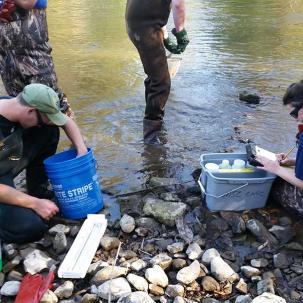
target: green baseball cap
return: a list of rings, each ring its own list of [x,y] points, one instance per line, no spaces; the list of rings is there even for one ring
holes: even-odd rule
[[[60,102],[57,93],[51,88],[45,85],[41,84],[32,84],[25,86],[21,94],[22,99],[26,103],[31,107],[36,109],[47,116],[51,122],[58,126],[62,126],[66,124],[68,120],[68,117],[60,111]]]

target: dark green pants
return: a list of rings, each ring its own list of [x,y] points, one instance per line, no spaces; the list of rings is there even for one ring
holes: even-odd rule
[[[0,184],[5,184],[14,187],[13,179],[17,175],[26,167],[26,174],[27,188],[29,193],[34,195],[36,189],[47,181],[47,177],[44,170],[43,164],[43,160],[52,155],[56,152],[57,146],[59,139],[59,131],[58,127],[50,126],[45,126],[41,127],[35,127],[24,131],[23,138],[23,155],[20,161],[17,161],[14,171],[0,177]],[[28,208],[21,207],[4,204],[0,202],[0,237],[3,241],[8,242],[23,243],[37,240],[42,237],[48,227],[44,220],[35,212]]]
[[[164,115],[164,108],[170,92],[171,83],[163,40],[163,34],[161,28],[166,25],[169,17],[171,0],[128,0],[126,7],[126,22],[128,35],[138,51],[147,77],[145,81],[145,98],[146,102],[145,119],[152,120],[162,120]]]

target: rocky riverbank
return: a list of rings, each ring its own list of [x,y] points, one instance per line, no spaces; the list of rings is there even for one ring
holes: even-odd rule
[[[112,222],[102,240],[85,279],[79,280],[66,280],[56,277],[54,287],[45,293],[41,303],[108,302],[110,293],[111,300],[120,303],[150,303],[154,302],[169,303],[192,303],[196,302],[209,303],[225,302],[238,303],[264,303],[303,302],[303,248],[300,242],[301,225],[286,214],[284,210],[271,208],[242,212],[230,212],[210,213],[202,205],[199,189],[195,183],[179,184],[173,179],[151,178],[149,185],[153,188],[144,192],[119,198],[123,216],[119,222]],[[61,220],[61,224],[55,224],[41,241],[25,245],[3,244],[4,265],[3,273],[0,273],[0,302],[13,302],[21,281],[26,272],[33,274],[47,271],[53,265],[59,266],[82,225],[78,222],[70,222]],[[108,213],[108,207],[103,212]],[[52,223],[58,223],[59,218]]]

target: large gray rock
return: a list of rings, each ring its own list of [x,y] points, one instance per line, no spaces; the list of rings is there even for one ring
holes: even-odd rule
[[[105,267],[98,271],[94,276],[92,280],[93,283],[98,285],[108,280],[117,278],[124,275],[124,276],[127,274],[128,270],[127,268],[116,266],[107,266],[109,267]]]
[[[148,268],[145,273],[145,276],[147,280],[151,283],[162,287],[166,287],[168,284],[168,278],[163,269],[158,265],[154,265],[153,268]]]
[[[135,288],[139,291],[143,291],[147,292],[148,290],[148,282],[142,277],[131,273],[127,275],[127,279],[129,283],[131,283],[134,287]]]
[[[271,293],[263,293],[263,294],[253,299],[251,303],[286,303],[286,300],[279,296],[277,296]]]
[[[7,281],[9,282],[5,282],[3,286],[1,287],[0,294],[4,296],[16,296],[19,291],[20,286],[21,282],[17,281]]]
[[[112,300],[116,300],[131,293],[131,288],[128,282],[125,278],[119,278],[107,281],[99,286],[98,289],[98,293],[99,297],[100,297],[107,300],[109,299],[109,293],[111,293],[111,298]]]
[[[144,206],[143,209],[144,214],[153,216],[156,219],[163,224],[170,226],[174,226],[176,218],[183,216],[187,207],[186,204],[179,202],[165,202],[162,200],[151,198],[147,198]]]
[[[199,262],[196,260],[193,262],[188,266],[181,269],[177,274],[177,275],[176,279],[180,282],[186,285],[190,284],[191,283],[196,280],[199,276],[201,269]]]
[[[55,261],[42,251],[35,249],[26,256],[24,261],[23,263],[25,272],[27,272],[33,275],[41,271],[41,270],[49,268],[56,263]]]
[[[139,292],[134,292],[125,296],[120,298],[117,303],[155,303],[155,301],[145,292],[137,291]]]
[[[251,219],[246,222],[246,226],[252,234],[256,236],[259,242],[263,243],[268,242],[268,243],[270,246],[275,245],[279,244],[278,243],[277,239],[271,234],[261,222],[255,219]]]
[[[243,233],[246,229],[245,221],[243,219],[240,214],[233,212],[220,212],[220,214],[222,217],[222,218],[226,220],[229,225],[232,229],[233,233],[238,234]]]

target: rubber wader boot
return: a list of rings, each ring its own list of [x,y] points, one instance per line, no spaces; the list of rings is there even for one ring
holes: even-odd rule
[[[162,128],[163,122],[162,120],[155,120],[143,119],[143,136],[144,142],[145,144],[154,145],[160,145],[161,143],[159,136]]]

